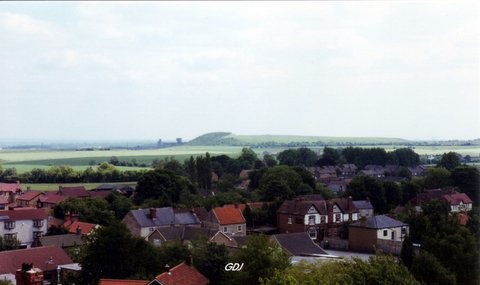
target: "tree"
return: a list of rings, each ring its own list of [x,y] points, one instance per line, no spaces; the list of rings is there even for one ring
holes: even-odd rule
[[[479,200],[480,178],[480,172],[478,168],[474,166],[469,166],[463,165],[457,167],[451,171],[451,179],[453,185],[459,187],[460,191],[467,194],[474,202],[478,206],[480,202]]]
[[[381,213],[385,213],[388,209],[388,207],[383,186],[383,184],[374,178],[366,176],[358,176],[353,179],[347,187],[346,195],[351,196],[355,200],[362,200],[366,198],[370,199],[371,202],[374,207],[376,212]]]
[[[266,163],[267,167],[272,167],[277,165],[277,161],[274,157],[273,155],[269,154],[265,154],[264,157],[265,165]]]
[[[389,156],[390,161],[388,161],[392,164],[398,165],[406,167],[412,167],[416,166],[420,164],[420,156],[411,149],[409,148],[399,148],[388,154]]]
[[[110,210],[114,212],[116,219],[120,220],[124,218],[124,217],[130,210],[132,206],[132,204],[131,200],[120,194],[116,192],[112,192],[104,199],[109,203],[110,209]]]
[[[124,224],[118,222],[110,226],[99,228],[90,236],[88,241],[81,250],[80,257],[80,263],[82,267],[79,278],[82,284],[96,284],[100,278],[125,279],[134,276],[139,279],[149,279],[156,275],[162,266],[158,258],[158,254],[157,249],[142,238],[132,237]]]
[[[139,204],[148,199],[152,199],[157,200],[159,205],[164,206],[172,206],[178,202],[182,191],[193,193],[195,193],[195,189],[191,183],[184,177],[179,176],[167,170],[156,169],[145,173],[139,178],[137,185],[135,196],[135,202]]]
[[[458,153],[452,152],[447,152],[449,153],[444,153],[441,158],[437,165],[437,167],[442,167],[450,171],[459,166],[460,166],[460,156]]]
[[[315,152],[308,148],[300,148],[298,149],[288,149],[281,152],[277,156],[280,164],[291,166],[314,166],[318,159],[318,155]]]
[[[263,197],[261,198],[265,201],[271,201],[275,199],[289,199],[295,197],[295,192],[302,182],[303,182],[301,177],[296,171],[289,167],[285,165],[280,165],[267,169],[263,175],[260,180],[259,187]]]
[[[0,251],[10,250],[17,249],[19,248],[21,243],[20,242],[17,238],[5,238],[1,236],[0,237]]]
[[[70,198],[53,207],[55,217],[63,219],[67,212],[72,213],[78,213],[81,221],[97,224],[103,225],[107,225],[112,223],[115,219],[115,215],[111,209],[109,204],[105,199],[101,198]]]
[[[426,284],[433,285],[455,285],[456,283],[455,275],[450,272],[444,267],[442,265],[435,256],[426,251],[422,251],[418,256],[414,257],[411,269],[412,274],[414,275],[416,279]]]
[[[238,249],[232,256],[233,262],[244,263],[243,271],[235,272],[227,272],[225,276],[229,282],[229,284],[259,284],[259,277],[268,278],[274,275],[275,270],[283,270],[289,267],[290,263],[288,256],[272,241],[268,237],[261,235],[253,235],[249,237],[244,246]]]
[[[324,147],[322,156],[321,157],[317,162],[317,166],[337,165],[337,163],[340,159],[340,154],[336,149],[328,147]]]
[[[201,272],[205,276],[210,280],[210,284],[214,285],[219,283],[224,277],[225,272],[224,269],[225,266],[228,262],[228,251],[225,245],[221,245],[211,242],[204,238],[200,238],[192,241],[192,246],[193,266]]]
[[[424,180],[424,185],[426,189],[431,189],[442,188],[453,185],[450,176],[450,171],[445,168],[441,167],[434,167],[436,168],[432,168],[428,169],[427,174]]]
[[[255,161],[258,160],[257,154],[250,148],[242,148],[241,154],[240,155],[237,160],[241,166],[242,169],[253,169]]]

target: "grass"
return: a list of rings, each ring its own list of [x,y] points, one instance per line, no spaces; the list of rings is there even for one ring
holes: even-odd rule
[[[172,157],[181,162],[192,156],[204,155],[207,151],[213,156],[223,154],[234,157],[240,154],[242,147],[222,146],[192,146],[184,145],[182,146],[150,150],[120,150],[96,151],[0,151],[0,165],[4,168],[8,168],[12,167],[16,168],[18,173],[23,173],[35,168],[47,169],[51,166],[70,165],[76,170],[83,170],[90,167],[91,163],[96,164],[105,161],[109,161],[112,156],[116,156],[120,161],[131,162],[135,159],[137,163],[142,164],[150,165],[154,159],[163,159]],[[480,156],[480,146],[415,146],[414,151],[421,155],[427,154],[438,155],[451,151],[459,153],[462,155]],[[286,148],[275,147],[273,148],[255,148],[254,151],[262,158],[264,152],[277,153]],[[383,147],[387,152],[404,146],[386,145],[375,145],[373,146],[360,146],[365,148],[372,147]],[[122,167],[117,167],[122,170],[130,170],[147,169],[140,167]],[[314,147],[313,150],[320,152],[324,147]]]
[[[127,185],[132,185],[136,186],[136,182],[105,182],[103,183],[59,183],[37,184],[21,184],[22,191],[23,190],[27,190],[28,188],[32,190],[43,191],[57,191],[59,188],[59,186],[69,187],[78,186],[84,186],[87,190],[91,190],[94,189],[103,184],[111,184],[116,185],[114,184]]]

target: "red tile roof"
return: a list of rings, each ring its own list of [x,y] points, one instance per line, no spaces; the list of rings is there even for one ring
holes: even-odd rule
[[[59,265],[72,264],[72,261],[65,251],[58,247],[54,246],[50,246],[46,247],[38,247],[26,249],[13,250],[0,252],[0,274],[6,274],[8,273],[15,274],[17,269],[21,268],[22,263],[33,263],[34,266],[44,271],[54,270]]]
[[[220,225],[237,224],[241,224],[246,223],[245,219],[239,209],[232,207],[226,207],[220,208],[219,207],[212,209],[212,210],[218,221]]]
[[[187,285],[205,285],[209,283],[209,280],[194,268],[187,265],[184,262],[172,268],[169,273],[165,272],[157,276],[156,279],[164,285],[174,285],[178,284]]]
[[[16,200],[30,201],[38,196],[43,194],[43,192],[39,191],[27,191],[23,193],[22,194],[17,196]]]
[[[450,205],[459,205],[461,201],[464,204],[469,204],[473,203],[471,199],[464,193],[460,193],[456,192],[456,193],[449,194],[445,194],[443,197],[449,204]]]
[[[226,204],[222,207],[237,208],[243,213],[244,209],[245,211],[246,205],[247,204]]]
[[[90,234],[92,230],[96,228],[97,225],[95,224],[88,223],[77,221],[75,221],[72,223],[69,221],[64,224],[64,226],[69,229],[69,233],[76,233],[78,228],[79,228],[82,234],[86,235]]]
[[[8,220],[13,221],[28,220],[47,219],[48,215],[45,209],[32,209],[30,208],[26,209],[22,209],[20,208],[16,210],[12,210],[0,211],[0,216],[8,216]]]
[[[145,285],[149,283],[149,281],[143,280],[129,280],[111,279],[100,279],[99,284],[100,285]]]
[[[18,183],[0,183],[0,192],[12,192],[14,193],[21,190],[20,184]]]
[[[63,196],[76,198],[81,197],[90,197],[90,193],[86,190],[84,186],[79,186],[75,187],[62,187],[58,192]]]

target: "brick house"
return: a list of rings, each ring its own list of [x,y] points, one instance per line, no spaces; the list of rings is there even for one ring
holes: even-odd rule
[[[0,183],[0,197],[5,197],[5,198],[8,202],[9,203],[13,203],[15,200],[15,196],[20,193],[21,193],[21,185],[19,181],[15,182],[17,183]]]
[[[240,209],[235,207],[218,207],[210,210],[204,224],[205,227],[218,230],[229,236],[246,236],[246,221]]]
[[[277,224],[281,233],[292,233],[307,232],[312,240],[319,242],[326,238],[340,238],[345,223],[358,221],[359,213],[353,202],[351,197],[345,198],[339,198],[326,201],[322,198],[312,199],[310,194],[305,196],[300,196],[293,200],[285,200],[277,212]]]
[[[385,215],[379,215],[368,218],[363,218],[357,222],[349,225],[349,249],[354,251],[367,252],[374,252],[378,250],[385,253],[400,254],[403,242],[409,231],[409,226],[402,222],[389,217]]]
[[[32,243],[38,238],[46,234],[47,232],[47,223],[48,213],[43,209],[20,209],[18,210],[14,210],[0,211],[0,235],[5,239],[15,238],[20,241],[22,247],[31,247]]]
[[[16,196],[16,205],[20,207],[37,207],[37,203],[40,198],[44,195],[44,193],[40,191],[26,191]]]
[[[473,202],[467,194],[458,192],[455,188],[451,188],[447,189],[435,189],[425,190],[424,192],[417,194],[418,195],[409,202],[414,205],[417,211],[421,211],[421,207],[423,203],[427,203],[434,200],[438,200],[445,201],[447,204],[451,213],[467,212],[472,210]]]

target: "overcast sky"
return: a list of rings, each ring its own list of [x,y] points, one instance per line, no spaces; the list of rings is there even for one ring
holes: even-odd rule
[[[0,138],[79,139],[190,139],[207,132],[228,131],[238,134],[273,134],[335,136],[379,136],[412,139],[471,139],[480,137],[480,7],[477,2],[441,1],[379,1],[351,2],[330,1],[326,2],[88,2],[0,2]]]

